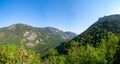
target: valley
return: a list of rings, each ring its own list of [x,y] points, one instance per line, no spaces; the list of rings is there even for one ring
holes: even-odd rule
[[[51,27],[39,28],[33,27],[29,25],[21,24],[14,24],[10,26],[2,28],[0,28],[0,63],[3,64],[26,64],[119,64],[120,62],[119,60],[120,56],[120,15],[111,15],[109,16],[105,16],[100,18],[84,32],[78,35],[74,33],[70,32],[63,32],[63,31],[56,28]]]

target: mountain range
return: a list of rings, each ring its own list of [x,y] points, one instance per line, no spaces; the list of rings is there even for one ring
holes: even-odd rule
[[[8,43],[10,44],[14,44],[18,45],[21,39],[22,41],[23,39],[24,46],[27,48],[33,48],[37,51],[43,50],[43,49],[51,47],[54,47],[60,44],[61,42],[70,40],[71,39],[76,36],[77,36],[77,34],[70,32],[63,32],[63,31],[53,27],[45,27],[43,28],[33,27],[29,25],[23,24],[18,23],[20,24],[14,24],[7,27],[0,28],[0,44],[4,44]]]
[[[55,28],[52,27],[38,28],[23,24],[16,24],[6,27],[0,29],[0,38],[1,44],[12,43],[10,44],[4,45],[0,45],[0,62],[3,64],[9,63],[14,64],[19,63],[21,64],[21,61],[19,58],[23,59],[22,63],[29,63],[34,64],[34,63],[39,64],[120,64],[120,15],[111,15],[109,16],[105,16],[100,18],[92,25],[85,31],[77,36],[73,33],[69,32],[64,32]],[[23,44],[22,43],[17,48],[18,42],[21,38],[22,41],[23,39]],[[34,48],[35,50],[35,52],[30,50],[26,49],[27,48]],[[24,44],[24,45],[26,48],[23,47],[23,45]],[[24,55],[25,51],[27,53]],[[15,44],[17,44],[16,45],[12,45]],[[55,50],[54,48],[55,46]],[[19,60],[20,62],[18,62]],[[19,59],[16,59],[17,58]]]

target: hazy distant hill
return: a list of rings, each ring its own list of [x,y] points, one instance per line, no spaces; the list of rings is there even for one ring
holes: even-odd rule
[[[73,37],[77,36],[77,34],[69,31],[65,31],[67,32],[63,32],[69,37],[75,38]]]
[[[17,44],[18,46],[19,41],[22,39],[24,43],[24,46],[30,48],[35,48],[36,50],[40,50],[39,51],[49,47],[53,47],[60,44],[60,42],[66,41],[74,37],[70,35],[65,33],[62,31],[56,28],[51,27],[47,27],[43,28],[33,27],[29,25],[21,24],[14,24],[12,25],[7,27],[1,28],[0,29],[0,44],[4,44],[8,43]]]

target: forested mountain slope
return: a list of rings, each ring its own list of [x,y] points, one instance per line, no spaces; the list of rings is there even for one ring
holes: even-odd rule
[[[69,34],[65,34],[63,31],[56,28],[50,27],[41,28],[33,27],[29,25],[21,24],[14,24],[12,25],[7,27],[1,28],[0,29],[0,44],[4,44],[9,43],[18,45],[18,42],[22,39],[24,43],[23,43],[25,47],[29,48],[33,48],[37,51],[43,50],[50,47],[54,47],[60,44],[61,42],[69,40],[72,38],[73,38],[73,36],[69,36]]]
[[[95,47],[97,43],[100,43],[101,39],[103,39],[107,38],[107,36],[108,34],[106,33],[110,32],[118,36],[119,36],[120,32],[120,15],[111,15],[109,16],[105,16],[98,19],[98,21],[97,21],[86,30],[82,33],[76,37],[69,41],[75,40],[73,41],[78,42],[79,42],[79,45],[86,45],[88,43],[93,44]],[[70,43],[65,44],[67,45]]]
[[[96,22],[92,25],[84,32],[78,36],[73,39],[75,41],[77,41],[85,44],[88,43],[93,43],[95,46],[97,42],[98,44],[102,38],[106,38],[107,34],[107,32],[111,32],[117,35],[119,35],[120,33],[120,15],[109,15],[111,16],[106,16],[99,18],[97,22]]]
[[[71,63],[84,64],[120,64],[119,57],[120,59],[120,52],[119,54],[120,50],[120,15],[111,15],[109,16],[105,16],[98,19],[98,21],[97,21],[92,25],[85,31],[81,34],[71,40],[67,42],[62,43],[61,45],[56,48],[60,55],[67,55],[67,60],[68,62],[66,63],[70,63],[73,64]]]

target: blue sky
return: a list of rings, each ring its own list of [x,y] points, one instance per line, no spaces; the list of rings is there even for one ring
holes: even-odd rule
[[[49,26],[51,27],[55,27],[61,30],[66,31],[70,31],[74,32],[78,34],[82,32],[88,28],[91,25],[98,20],[98,18],[108,15],[116,14],[120,14],[120,0],[0,0],[0,27],[3,27],[8,26],[12,24],[21,23],[31,25],[35,27],[45,27]]]

